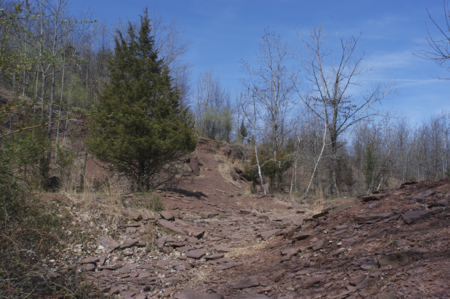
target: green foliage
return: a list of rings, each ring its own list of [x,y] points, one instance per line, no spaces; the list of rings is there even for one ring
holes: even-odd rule
[[[157,212],[161,212],[161,211],[165,210],[164,204],[160,196],[154,194],[150,194],[152,195],[148,196],[147,208],[150,210]]]
[[[348,187],[349,188],[353,186],[356,182],[356,181],[353,176],[353,173],[350,162],[349,164],[344,158],[337,160],[337,180],[338,186],[339,186],[343,185]]]
[[[262,175],[270,179],[270,184],[271,190],[276,191],[282,191],[282,179],[283,173],[289,169],[293,165],[293,161],[292,156],[282,150],[278,151],[277,159],[275,162],[266,151],[261,151],[258,153],[258,157],[261,168]],[[258,178],[258,171],[257,167],[256,156],[253,154],[249,164],[245,165],[245,173],[248,174],[255,183]]]
[[[151,35],[148,16],[146,11],[141,19],[140,36],[136,36],[130,22],[126,38],[119,30],[115,39],[115,57],[109,61],[110,80],[103,88],[89,123],[89,133],[86,141],[89,149],[101,160],[110,164],[114,170],[125,173],[134,183],[137,189],[150,189],[151,179],[162,171],[163,167],[168,163],[177,160],[187,153],[194,150],[196,145],[196,140],[193,130],[193,122],[188,113],[187,108],[180,107],[180,100],[177,90],[172,87],[172,81],[168,69],[158,57],[158,53],[154,49],[154,41]]]
[[[222,109],[218,112],[212,108],[208,108],[201,117],[200,122],[197,126],[198,126],[201,134],[206,137],[215,140],[222,140],[230,143],[230,137],[232,129],[233,117],[233,113],[230,109],[226,108]]]
[[[242,121],[239,129],[238,139],[241,143],[242,142],[248,137],[248,132],[245,125],[244,126],[244,122]]]

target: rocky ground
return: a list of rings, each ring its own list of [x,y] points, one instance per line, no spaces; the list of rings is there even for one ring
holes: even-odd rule
[[[182,299],[261,298],[450,298],[450,213],[449,209],[450,183],[448,179],[404,184],[398,189],[381,191],[368,196],[316,205],[300,204],[278,196],[245,194],[249,184],[237,168],[225,161],[228,149],[218,153],[211,150],[212,145],[206,141],[188,162],[192,167],[192,177],[181,184],[179,189],[160,193],[165,205],[165,211],[152,215],[130,209],[120,211],[126,221],[112,232],[105,227],[92,250],[80,249],[75,266],[86,273],[85,280],[93,284],[100,293],[112,298],[148,298],[171,297]],[[148,248],[148,234],[156,236],[155,248]],[[133,201],[133,195],[128,195],[127,200]]]

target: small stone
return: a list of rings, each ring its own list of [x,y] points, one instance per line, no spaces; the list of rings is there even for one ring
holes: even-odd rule
[[[369,285],[367,280],[365,279],[362,281],[355,287],[357,290],[362,289],[368,287],[368,285]]]
[[[199,259],[205,255],[207,253],[204,250],[200,249],[196,250],[193,250],[186,253],[186,256],[189,258]]]
[[[325,274],[321,275],[315,276],[314,277],[308,278],[303,282],[302,287],[306,289],[314,285],[315,284],[322,282],[327,279],[327,275]]]
[[[252,287],[259,286],[259,282],[255,279],[257,278],[251,278],[249,279],[243,280],[239,282],[235,285],[230,288],[235,289],[241,289],[248,288]]]
[[[366,275],[365,274],[361,274],[361,275],[354,276],[349,279],[349,283],[354,286],[358,285],[358,284],[366,278]]]
[[[232,251],[233,250],[225,246],[221,245],[220,244],[217,248],[216,246],[216,251],[218,252],[222,252],[227,253]]]
[[[94,264],[87,264],[83,266],[82,269],[84,271],[94,271],[96,267]]]
[[[180,228],[175,226],[174,224],[169,221],[163,219],[159,219],[158,222],[160,225],[169,230],[173,232],[179,233],[180,234],[185,235],[184,230]]]
[[[198,291],[194,291],[191,290],[187,291],[183,291],[179,293],[174,296],[177,299],[223,299],[223,297],[221,294],[213,293],[206,293]]]
[[[319,240],[314,244],[313,249],[315,251],[319,250],[326,246],[326,239],[321,239],[323,240]]]
[[[380,267],[384,267],[388,266],[395,267],[400,265],[404,265],[408,263],[409,258],[407,254],[406,253],[402,253],[398,254],[392,254],[380,257],[379,263]]]
[[[91,258],[86,258],[80,261],[80,264],[84,264],[93,263],[99,262],[99,258],[97,257],[89,257]]]
[[[104,247],[106,252],[109,253],[120,247],[120,245],[111,238],[108,236],[103,236],[99,238],[98,243]]]
[[[161,212],[160,213],[161,217],[166,220],[174,220],[174,214],[173,216],[172,212],[168,211],[163,211]]]
[[[122,215],[130,219],[137,221],[138,221],[143,218],[142,217],[140,213],[141,212],[130,210],[122,210]]]
[[[433,211],[431,210],[423,210],[421,211],[411,211],[403,215],[402,216],[404,220],[405,223],[410,224],[425,217],[433,214]]]
[[[219,271],[229,269],[239,265],[234,262],[228,262],[230,263],[226,263],[220,264],[217,268],[216,266],[215,271]]]
[[[166,240],[166,238],[162,237],[161,237],[157,239],[156,242],[158,249],[160,249],[164,247]]]
[[[279,229],[276,229],[272,230],[259,233],[259,235],[263,240],[267,240],[268,239],[276,234],[282,230]]]
[[[124,249],[132,247],[136,245],[137,243],[138,245],[139,240],[125,240],[120,246],[121,249]]]
[[[296,240],[298,241],[306,239],[312,235],[309,233],[300,232],[296,234],[292,237],[292,240]]]
[[[294,225],[298,227],[298,226],[302,226],[303,224],[303,218],[298,216],[293,216],[291,220]]]
[[[198,239],[202,238],[205,232],[204,230],[200,230],[192,228],[187,228],[183,230],[188,236],[197,238]]]
[[[224,254],[222,253],[219,254],[207,255],[204,257],[206,260],[214,260],[219,259],[224,257]]]
[[[378,267],[378,263],[370,262],[366,262],[362,264],[361,265],[360,267],[365,270],[370,270],[379,268]]]

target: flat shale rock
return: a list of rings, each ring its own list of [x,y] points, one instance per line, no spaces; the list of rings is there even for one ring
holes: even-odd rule
[[[232,299],[272,299],[272,298],[267,296],[263,294],[241,294],[236,296],[230,297]]]
[[[215,271],[219,271],[229,269],[234,267],[240,264],[233,262],[228,262],[230,263],[225,263],[221,264],[215,268]]]
[[[168,211],[164,211],[160,212],[160,215],[163,219],[171,221],[172,220],[174,220],[174,216],[172,212]]]
[[[184,231],[188,236],[197,238],[198,239],[202,238],[205,232],[206,231],[198,229],[192,228],[185,228]]]
[[[360,199],[360,201],[365,202],[376,201],[381,199],[385,197],[385,195],[383,194],[373,194],[366,196],[362,196],[358,199]]]
[[[125,240],[120,246],[121,249],[124,249],[132,247],[138,244],[139,242],[139,240]]]
[[[187,257],[190,258],[199,259],[205,255],[207,253],[204,250],[200,249],[196,250],[188,251],[186,254]]]
[[[252,287],[259,286],[260,283],[258,282],[256,278],[248,278],[250,279],[243,280],[239,282],[230,288],[235,289],[241,289],[248,288]]]
[[[298,227],[303,225],[303,218],[298,216],[293,216],[291,220],[291,221],[294,225]]]
[[[296,240],[298,241],[306,239],[311,236],[311,233],[299,232],[293,235],[292,240]]]
[[[131,270],[135,268],[135,265],[133,264],[128,263],[126,264],[122,267],[117,270],[119,273],[123,274],[131,272]]]
[[[363,274],[359,275],[358,275],[351,277],[350,276],[349,283],[354,286],[356,286],[357,285],[365,279],[366,279],[367,275]]]
[[[319,240],[314,244],[313,249],[315,251],[319,250],[325,247],[326,247],[327,243],[327,240],[325,239],[321,239],[323,240]]]
[[[370,262],[366,262],[362,264],[361,263],[360,267],[365,270],[377,269],[379,265],[377,264],[379,263]]]
[[[82,264],[96,263],[100,261],[99,257],[89,257],[91,258],[86,258],[81,260],[79,263]]]
[[[205,256],[205,259],[208,260],[214,260],[219,259],[224,257],[224,256],[223,252],[222,254],[217,254],[209,255]]]
[[[259,236],[260,237],[264,240],[266,240],[275,235],[282,230],[278,229],[273,229],[275,230],[264,231],[266,232],[261,232],[258,234]]]
[[[321,282],[325,281],[327,277],[327,275],[325,274],[321,275],[319,275],[308,278],[303,282],[301,286],[305,289],[310,287]]]
[[[174,296],[175,298],[180,299],[221,299],[225,298],[220,294],[214,293],[206,293],[198,291],[182,291]]]
[[[85,264],[82,268],[83,271],[94,271],[96,267],[94,264]]]
[[[185,235],[185,233],[182,228],[177,227],[171,222],[167,220],[161,219],[159,219],[158,222],[160,225],[169,230],[173,232],[179,233],[180,234]]]
[[[405,253],[401,253],[397,254],[392,254],[384,256],[383,256],[379,259],[379,263],[380,267],[384,267],[389,266],[394,267],[407,264],[409,260],[409,256]]]
[[[203,212],[201,213],[200,214],[201,218],[205,219],[212,218],[219,215],[217,214],[219,213],[213,212]]]
[[[427,197],[432,195],[435,194],[435,190],[430,189],[430,190],[423,191],[418,193],[413,196],[413,199],[418,202],[424,203],[425,202]]]
[[[110,237],[108,236],[103,236],[99,238],[98,243],[104,247],[106,252],[109,253],[120,247],[120,245]]]
[[[166,240],[166,238],[165,237],[161,237],[157,239],[156,242],[158,248],[160,249],[164,247]]]
[[[227,253],[232,251],[233,250],[223,245],[220,245],[216,247],[216,251],[219,252]]]
[[[386,213],[380,213],[374,214],[376,213],[361,214],[357,214],[354,216],[356,221],[364,222],[365,221],[375,220],[387,218],[393,215],[393,213],[392,212],[388,212]]]
[[[429,216],[433,214],[433,211],[431,210],[424,210],[420,211],[411,211],[401,216],[406,224],[411,224],[421,219],[422,218]]]
[[[140,212],[132,210],[122,210],[122,215],[128,218],[133,220],[138,221],[143,218],[142,217],[140,213]]]

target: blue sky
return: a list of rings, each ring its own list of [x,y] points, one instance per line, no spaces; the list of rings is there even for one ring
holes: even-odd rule
[[[193,84],[200,72],[213,68],[216,75],[220,76],[224,86],[232,90],[238,90],[240,86],[238,79],[244,76],[239,63],[241,59],[255,65],[255,55],[265,28],[269,28],[293,46],[300,46],[296,31],[305,34],[315,25],[322,24],[332,35],[336,33],[346,36],[362,33],[358,48],[359,52],[365,51],[365,64],[374,70],[363,79],[381,82],[389,80],[395,81],[398,93],[383,103],[383,108],[395,110],[400,114],[406,116],[411,123],[417,123],[445,109],[450,110],[450,81],[440,80],[433,77],[450,77],[450,73],[430,61],[423,60],[413,55],[417,50],[414,42],[426,47],[422,38],[426,36],[425,22],[427,18],[427,9],[436,21],[444,26],[444,13],[442,0],[429,0],[425,1],[411,0],[376,0],[339,1],[323,0],[319,1],[281,0],[208,0],[152,0],[148,1],[138,0],[71,0],[71,6],[75,9],[94,8],[93,18],[112,22],[119,17],[125,20],[136,20],[146,5],[151,10],[155,9],[168,20],[174,18],[180,20],[180,26],[186,30],[186,38],[193,42],[188,52],[183,58],[193,65]]]

